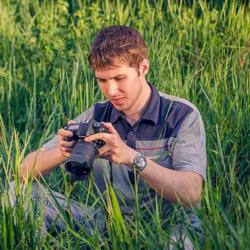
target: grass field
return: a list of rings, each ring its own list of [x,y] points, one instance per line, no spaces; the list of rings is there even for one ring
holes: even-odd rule
[[[133,221],[129,223],[121,216],[112,189],[109,193],[109,208],[110,215],[109,228],[106,236],[96,233],[93,238],[84,236],[84,232],[74,232],[71,222],[67,223],[67,231],[56,236],[42,234],[41,217],[36,217],[35,204],[31,199],[28,183],[26,192],[18,191],[18,204],[14,211],[10,204],[7,191],[11,179],[18,183],[18,168],[25,156],[31,151],[36,149],[55,134],[60,127],[99,100],[103,99],[87,62],[88,49],[95,34],[102,27],[115,24],[129,25],[138,29],[143,35],[148,45],[151,69],[148,79],[161,91],[188,99],[198,107],[203,117],[207,136],[207,149],[208,159],[207,178],[198,215],[203,221],[206,239],[205,249],[249,249],[250,235],[250,46],[250,7],[239,1],[193,1],[145,1],[106,1],[77,1],[0,0],[0,249],[74,249],[88,247],[98,249],[163,249],[170,236],[164,229],[160,212],[148,215],[150,221],[144,221],[142,212],[138,210]],[[44,180],[50,187],[67,195],[72,193],[76,200],[81,193],[82,203],[91,204],[97,199],[93,190],[93,182],[81,182],[71,185],[62,169],[57,169]],[[204,249],[195,239],[194,243],[197,249]],[[173,216],[178,216],[177,211]]]

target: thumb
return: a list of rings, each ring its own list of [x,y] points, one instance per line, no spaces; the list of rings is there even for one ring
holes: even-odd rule
[[[73,120],[69,120],[68,123],[68,125],[75,124],[77,123]]]
[[[118,132],[116,130],[113,126],[112,123],[109,123],[103,122],[104,126],[108,129],[110,134],[115,134],[119,136]]]

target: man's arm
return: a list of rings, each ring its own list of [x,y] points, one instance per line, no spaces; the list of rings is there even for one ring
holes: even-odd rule
[[[64,137],[70,137],[73,135],[71,131],[68,131],[63,129],[59,129],[58,134],[58,143],[56,147],[49,150],[42,148],[27,155],[20,166],[19,172],[20,180],[25,181],[30,177],[33,179],[48,174],[50,171],[63,162],[70,156],[75,141],[66,141]],[[70,121],[69,124],[75,123],[74,121]]]
[[[147,166],[140,174],[150,186],[154,189],[165,198],[173,202],[179,202],[187,206],[194,206],[199,202],[201,194],[202,184],[202,179],[201,175],[192,171],[186,171],[174,170],[163,167],[158,164],[147,158]],[[106,142],[106,143],[103,147],[99,148],[99,157],[102,157],[108,159],[113,162],[119,164],[124,164],[132,168],[134,164],[134,158],[138,152],[125,144],[111,123],[103,123],[109,129],[109,133],[100,133],[88,136],[85,140],[91,142],[89,141],[102,140]]]
[[[198,174],[194,172],[190,171],[180,171],[169,169],[160,165],[146,157],[147,162],[147,166],[144,170],[140,172],[140,176],[142,176],[147,183],[157,192],[163,196],[163,197],[172,202],[179,202],[186,206],[191,207],[197,205],[200,200],[201,196],[202,184],[202,177]],[[127,154],[127,159],[125,160],[125,164],[133,169],[135,155],[139,153],[133,149],[128,146],[126,156]]]
[[[199,202],[201,195],[203,178],[205,181],[206,160],[205,129],[199,112],[194,110],[185,120],[182,124],[178,132],[178,134],[171,147],[173,169],[163,167],[153,161],[147,159],[148,165],[140,174],[150,186],[151,186],[159,193],[169,200],[174,202],[178,201],[187,206],[195,205]]]
[[[149,185],[157,192],[163,196],[163,197],[172,202],[179,202],[188,207],[197,205],[200,200],[201,196],[202,184],[202,177],[198,174],[194,172],[188,171],[179,171],[166,168],[162,166],[147,158],[147,166],[140,174]],[[132,156],[128,165],[133,166],[133,154],[134,156],[138,153],[135,150],[134,155],[131,151]]]
[[[24,181],[30,177],[33,179],[47,174],[54,168],[61,163],[66,160],[65,156],[62,155],[60,150],[57,146],[56,148],[50,150],[46,150],[42,149],[32,152],[26,156],[20,167],[19,174],[20,178]]]

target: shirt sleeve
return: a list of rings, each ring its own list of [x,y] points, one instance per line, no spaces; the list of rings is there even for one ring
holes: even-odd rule
[[[197,173],[201,175],[205,181],[206,177],[206,165],[207,161],[206,150],[206,140],[205,131],[202,119],[200,114],[198,110],[193,110],[187,117],[182,124],[180,129],[174,142],[173,143],[171,151],[172,151],[173,167],[175,170],[184,171],[192,171]]]
[[[93,107],[89,109],[82,113],[73,120],[77,123],[79,123],[85,120],[91,119],[93,115]],[[55,135],[52,139],[45,143],[42,147],[42,149],[49,150],[55,148],[58,144],[58,135]]]

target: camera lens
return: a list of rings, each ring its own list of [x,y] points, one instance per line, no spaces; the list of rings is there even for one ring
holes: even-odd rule
[[[79,175],[84,175],[88,174],[91,170],[93,162],[97,154],[97,150],[93,144],[94,143],[87,142],[83,140],[80,140],[76,142],[76,143],[69,158],[68,159],[65,163],[65,169],[70,172]]]
[[[90,171],[90,170],[89,166],[85,163],[84,163],[80,165],[78,164],[80,163],[76,162],[71,161],[73,162],[68,162],[66,167],[67,171],[68,171],[74,174],[79,175],[87,175]]]

